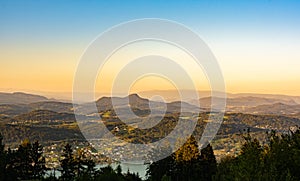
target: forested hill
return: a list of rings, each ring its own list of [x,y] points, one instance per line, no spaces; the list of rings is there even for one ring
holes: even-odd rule
[[[49,100],[49,99],[43,96],[36,95],[23,93],[22,92],[8,93],[4,93],[0,92],[0,104],[29,104],[29,103],[45,101]]]

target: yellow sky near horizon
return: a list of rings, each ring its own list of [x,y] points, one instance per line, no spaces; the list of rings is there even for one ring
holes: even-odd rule
[[[300,65],[300,54],[297,48],[298,44],[286,46],[273,44],[269,42],[263,42],[258,45],[250,42],[246,45],[238,41],[228,45],[211,41],[208,43],[218,61],[223,72],[226,85],[226,91],[234,93],[262,93],[277,94],[300,95],[300,73],[299,69]],[[0,91],[22,91],[59,92],[72,92],[73,79],[79,59],[85,48],[83,44],[71,48],[68,46],[63,45],[56,47],[49,45],[42,45],[41,47],[31,46],[26,47],[22,46],[18,47],[1,47],[0,54]],[[103,85],[96,84],[97,92],[107,92],[110,88],[109,84],[121,65],[117,59],[127,54],[129,49],[120,52],[121,55],[113,61],[112,65],[107,67],[102,76],[106,78]],[[170,89],[173,87],[168,84],[156,83],[158,77],[147,77],[131,88],[131,92],[145,90]],[[209,89],[208,85],[203,78],[203,72],[196,71],[195,67],[185,64],[190,61],[180,61],[188,67],[187,71],[193,75],[197,84],[198,89],[203,90]],[[147,44],[141,48],[156,51],[160,48],[153,48],[153,44]],[[171,54],[175,50],[166,46],[161,46],[162,50]],[[176,56],[186,60],[186,56],[176,53],[173,58]],[[131,51],[140,51],[131,47]]]

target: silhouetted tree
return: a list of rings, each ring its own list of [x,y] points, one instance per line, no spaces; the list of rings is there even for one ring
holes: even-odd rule
[[[85,167],[84,167],[86,159],[84,154],[82,150],[77,150],[77,154],[74,157],[74,168],[76,177],[79,177],[84,173]]]
[[[85,172],[85,174],[90,176],[93,177],[94,177],[94,176],[96,172],[96,168],[95,170],[96,164],[92,159],[87,159],[84,163],[86,167]]]
[[[247,136],[244,136],[245,142],[242,147],[240,154],[236,157],[226,157],[222,159],[218,166],[216,176],[215,174],[214,180],[300,180],[300,175],[299,171],[300,165],[300,132],[299,130],[294,133],[288,134],[279,134],[274,131],[268,134],[269,143],[263,146],[262,146],[257,139],[253,139],[248,131]]]
[[[13,151],[10,149],[8,149],[6,158],[6,162],[7,164],[5,169],[6,177],[7,180],[22,179],[20,180],[41,179],[44,175],[46,170],[45,163],[45,159],[42,154],[43,154],[42,147],[38,142],[31,144],[29,140],[27,139],[26,138],[18,148],[17,150]]]
[[[16,167],[16,161],[17,163],[16,154],[15,152],[17,151],[14,151],[9,148],[8,149],[6,156],[6,166],[5,173],[6,177],[5,180],[17,180],[18,174],[15,167]]]
[[[201,172],[200,170],[201,175],[200,180],[204,180],[208,181],[212,180],[212,176],[216,174],[217,165],[216,158],[214,154],[212,146],[209,143],[206,147],[201,150],[200,162],[201,166]]]
[[[154,149],[153,149],[149,156],[151,161],[153,159],[158,161],[152,162],[152,163],[148,165],[146,174],[149,180],[153,181],[160,180],[165,176],[166,177],[170,176],[171,171],[174,166],[174,162],[172,154],[172,151],[168,144]]]
[[[224,156],[226,157],[222,158],[220,163],[218,164],[216,173],[213,177],[213,180],[220,181],[226,181],[237,180],[236,177],[235,172],[239,171],[238,170],[237,162],[235,157],[233,156]]]
[[[210,144],[200,152],[196,139],[192,135],[177,151],[170,156],[152,163],[148,166],[147,171],[148,180],[154,180],[152,181],[161,180],[167,180],[178,181],[185,180],[189,181],[198,180],[212,180],[212,175],[214,175],[216,171],[216,159],[212,148]],[[154,150],[154,152],[158,150]]]
[[[120,165],[118,165],[115,170],[115,171],[118,175],[122,175],[122,169]]]
[[[127,181],[142,181],[141,177],[140,179],[138,172],[137,174],[133,173],[131,173],[130,174],[129,169],[126,174],[124,176],[124,180]]]
[[[61,178],[64,180],[73,180],[75,176],[75,162],[73,154],[73,151],[71,146],[68,142],[68,144],[66,144],[63,150],[63,159],[60,161],[61,165]]]
[[[31,166],[32,164],[32,173],[33,179],[40,179],[44,176],[46,171],[45,162],[45,158],[43,156],[43,149],[42,145],[40,145],[38,141],[37,141],[33,143],[31,149],[31,154],[30,154],[32,161]]]
[[[219,164],[218,172],[214,178],[216,180],[222,180],[226,179],[233,180],[261,180],[263,171],[262,172],[263,166],[262,162],[264,155],[264,147],[260,144],[258,140],[251,137],[250,131],[249,128],[247,132],[243,137],[245,141],[242,147],[241,146],[241,151],[239,155],[235,158],[232,158],[228,157]],[[226,171],[226,173],[223,172]]]
[[[299,170],[300,164],[300,155],[299,151],[300,147],[300,134],[296,132],[294,133],[279,136],[274,130],[268,135],[269,141],[269,145],[265,147],[264,166],[263,170],[264,172],[263,174],[265,179],[272,180],[276,179],[281,180],[299,180],[300,178]]]
[[[100,168],[100,170],[96,176],[95,175],[95,180],[98,181],[106,180],[115,181],[124,181],[124,175],[120,176],[115,172],[111,166],[107,166],[107,167]]]
[[[6,153],[4,149],[5,146],[4,145],[2,142],[3,140],[3,138],[0,132],[0,180],[4,180],[6,176],[5,172],[6,174],[5,168],[6,170]]]

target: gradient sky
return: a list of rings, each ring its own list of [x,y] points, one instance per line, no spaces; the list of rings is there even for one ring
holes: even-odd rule
[[[143,0],[135,1],[94,1],[44,0],[38,1],[22,0],[18,1],[10,0],[0,0],[0,91],[18,91],[31,90],[47,92],[71,92],[74,74],[81,55],[92,40],[99,34],[114,25],[130,20],[144,18],[161,18],[176,21],[189,27],[197,33],[209,46],[218,60],[223,72],[228,92],[241,92],[272,93],[296,95],[300,95],[300,1],[263,1],[159,1],[147,1]],[[141,90],[144,82],[138,82],[136,90]],[[160,87],[148,86],[144,89],[157,89]],[[151,80],[145,78],[144,83],[151,84]],[[108,91],[100,86],[99,91]]]

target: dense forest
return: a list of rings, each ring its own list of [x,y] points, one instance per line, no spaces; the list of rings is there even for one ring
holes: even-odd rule
[[[162,159],[148,164],[146,180],[153,181],[180,181],[185,180],[189,181],[200,180],[294,180],[300,180],[300,129],[284,134],[278,133],[274,131],[268,132],[264,144],[252,137],[249,131],[243,135],[244,141],[239,155],[235,156],[226,156],[217,164],[212,146],[209,144],[200,151],[196,140],[192,135],[177,151]],[[66,144],[63,149],[63,154],[60,161],[60,166],[59,170],[61,174],[59,177],[48,170],[45,165],[45,159],[43,155],[43,146],[37,141],[31,143],[27,138],[21,143],[17,149],[13,150],[9,148],[6,150],[2,142],[3,139],[1,135],[0,140],[0,180],[101,180],[124,181],[135,181],[142,180],[138,174],[128,172],[124,173],[119,165],[115,170],[110,166],[96,169],[96,164],[93,160],[87,157],[79,151],[74,150],[70,144]],[[163,150],[153,150],[152,154],[160,154]],[[163,149],[169,149],[168,147]]]

